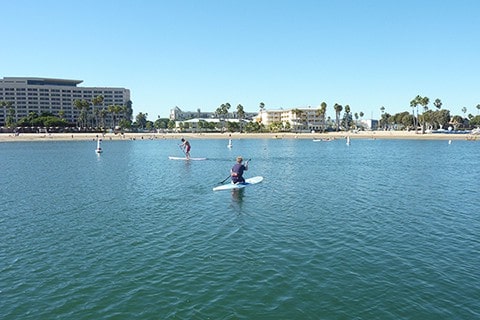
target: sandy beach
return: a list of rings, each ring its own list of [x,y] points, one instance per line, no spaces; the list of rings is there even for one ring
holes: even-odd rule
[[[105,140],[141,140],[164,139],[179,139],[183,137],[191,140],[198,139],[298,139],[344,139],[348,136],[352,139],[399,139],[432,140],[476,140],[480,139],[479,135],[463,134],[433,133],[420,134],[413,131],[409,132],[403,131],[361,131],[356,133],[335,132],[325,133],[225,133],[128,133],[120,134],[108,133],[104,134],[94,133],[23,133],[16,135],[9,133],[4,133],[0,134],[0,142],[31,141],[82,141],[95,140],[98,138]]]

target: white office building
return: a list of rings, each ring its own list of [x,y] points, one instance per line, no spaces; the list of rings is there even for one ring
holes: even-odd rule
[[[55,79],[49,78],[20,77],[4,77],[0,82],[0,102],[9,103],[10,107],[14,109],[15,113],[15,121],[27,116],[33,111],[39,115],[44,112],[48,112],[58,116],[61,110],[64,115],[64,119],[71,123],[75,123],[80,112],[74,105],[74,100],[83,100],[90,101],[101,94],[105,98],[101,105],[90,107],[103,109],[111,105],[116,105],[125,106],[130,100],[130,90],[125,88],[105,87],[78,87],[82,80]],[[4,126],[7,113],[7,107],[3,107],[0,111],[0,125]]]
[[[278,110],[261,110],[257,117],[257,121],[267,127],[274,123],[281,123],[283,127],[287,127],[287,123],[292,130],[310,131],[315,130],[321,130],[323,123],[323,118],[318,109],[312,108],[294,108],[296,109]]]

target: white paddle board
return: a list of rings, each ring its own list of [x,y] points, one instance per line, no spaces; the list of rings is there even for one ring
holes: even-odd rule
[[[172,160],[183,160],[190,161],[188,160],[196,161],[207,160],[207,158],[195,158],[191,157],[189,158],[183,157],[179,157],[169,156],[169,159]]]
[[[213,188],[213,191],[230,190],[235,189],[239,189],[255,184],[259,183],[263,181],[263,177],[261,176],[257,176],[255,177],[249,178],[245,180],[245,183],[234,184],[232,183],[227,184],[218,186]]]

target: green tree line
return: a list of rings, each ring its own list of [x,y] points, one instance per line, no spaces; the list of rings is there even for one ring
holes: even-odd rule
[[[0,101],[4,113],[5,125],[9,127],[19,126],[28,127],[60,127],[75,126],[80,128],[101,130],[118,128],[132,130],[175,129],[175,121],[159,117],[155,122],[148,120],[148,113],[139,112],[132,122],[133,115],[132,102],[128,101],[125,106],[115,105],[103,106],[104,98],[100,95],[90,100],[74,100],[74,106],[79,112],[75,124],[69,123],[65,118],[65,112],[61,110],[57,115],[46,112],[37,113],[31,112],[25,117],[15,122],[15,110],[10,101]],[[410,101],[411,112],[405,111],[391,115],[384,106],[380,106],[381,116],[379,120],[379,128],[386,130],[419,130],[423,132],[452,126],[456,130],[460,128],[464,129],[480,125],[480,104],[476,104],[477,116],[467,112],[467,107],[461,108],[463,115],[451,115],[449,110],[442,108],[444,103],[438,98],[433,101],[431,109],[429,98],[418,95]],[[202,131],[228,131],[265,132],[289,131],[299,127],[308,129],[307,117],[303,110],[297,108],[292,110],[295,123],[273,122],[267,128],[260,122],[253,121],[245,124],[241,121],[245,116],[244,108],[241,104],[237,105],[235,115],[239,122],[227,121],[231,106],[228,102],[220,105],[215,111],[215,115],[221,122],[217,124],[204,121],[199,122],[197,128]],[[337,102],[332,106],[335,116],[334,120],[326,116],[328,107],[323,101],[315,112],[320,119],[321,131],[330,130],[339,130],[361,129],[359,122],[364,116],[363,111],[353,112],[349,104],[343,106]],[[184,130],[190,127],[189,122],[182,122],[179,129]],[[262,101],[259,105],[260,113],[265,109],[265,105]]]

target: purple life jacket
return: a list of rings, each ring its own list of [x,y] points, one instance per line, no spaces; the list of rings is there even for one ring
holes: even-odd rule
[[[241,164],[238,163],[234,165],[231,170],[232,171],[231,178],[232,182],[235,183],[241,183],[245,182],[245,179],[243,177],[243,173],[245,169],[245,165]]]

